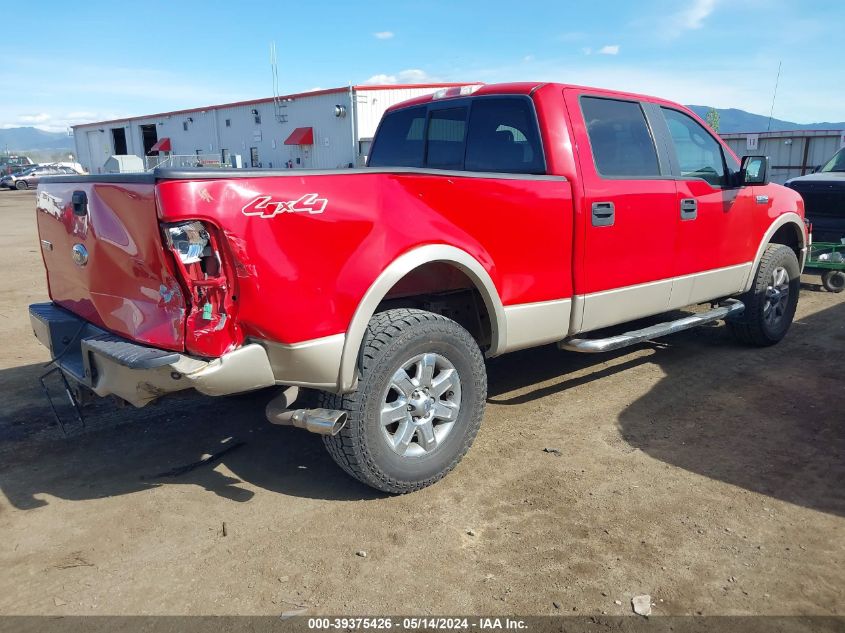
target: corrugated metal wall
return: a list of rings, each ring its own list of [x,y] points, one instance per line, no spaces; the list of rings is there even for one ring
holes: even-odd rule
[[[771,170],[771,180],[780,184],[791,178],[812,172],[814,168],[823,165],[842,145],[844,132],[811,130],[795,132],[763,133],[757,135],[735,134],[721,135],[730,148],[740,157],[744,155],[769,155]],[[757,136],[757,149],[749,149],[748,136]]]

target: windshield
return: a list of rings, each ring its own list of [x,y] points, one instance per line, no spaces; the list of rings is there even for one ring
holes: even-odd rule
[[[845,172],[845,148],[842,148],[818,171],[822,172]]]

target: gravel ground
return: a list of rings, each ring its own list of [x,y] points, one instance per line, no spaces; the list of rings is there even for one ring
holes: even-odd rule
[[[88,414],[85,429],[70,419],[66,437],[55,426],[37,380],[48,357],[31,335],[25,306],[47,297],[33,216],[33,193],[0,191],[0,390],[4,401],[0,430],[0,614],[274,614],[303,609],[309,614],[439,613],[632,614],[631,598],[649,593],[654,615],[716,614],[845,615],[845,559],[845,401],[845,297],[818,290],[818,278],[806,275],[796,322],[786,340],[771,349],[736,346],[719,324],[618,353],[593,357],[540,348],[490,361],[490,401],[477,442],[459,467],[438,485],[404,497],[382,496],[348,478],[331,461],[318,438],[296,429],[272,427],[261,416],[266,394],[243,400],[182,397],[135,411],[101,402]],[[173,477],[165,472],[234,445],[216,462]]]

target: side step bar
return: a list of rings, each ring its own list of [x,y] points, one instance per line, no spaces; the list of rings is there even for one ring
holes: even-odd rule
[[[587,353],[596,353],[612,351],[653,339],[682,331],[731,316],[738,316],[744,311],[745,307],[741,301],[734,299],[729,299],[722,305],[707,312],[694,314],[672,321],[661,323],[645,328],[628,332],[618,335],[600,339],[571,338],[558,343],[559,348],[566,350]]]

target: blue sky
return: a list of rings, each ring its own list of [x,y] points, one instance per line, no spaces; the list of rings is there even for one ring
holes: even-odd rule
[[[845,3],[829,1],[800,2],[781,0],[641,0],[637,2],[538,2],[435,0],[425,1],[217,2],[147,2],[39,0],[4,23],[0,45],[0,126],[34,125],[48,130],[64,130],[70,124],[269,96],[272,92],[268,47],[271,40],[277,44],[281,92],[286,93],[358,83],[539,80],[568,82],[644,92],[687,103],[739,108],[768,115],[779,59],[784,63],[773,116],[798,122],[845,121]],[[4,5],[4,13],[18,5]]]

